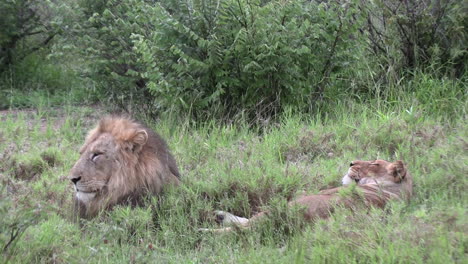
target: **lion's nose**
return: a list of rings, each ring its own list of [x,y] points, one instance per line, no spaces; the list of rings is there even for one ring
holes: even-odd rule
[[[215,221],[218,223],[222,223],[224,221],[225,217],[225,216],[221,214],[217,214],[216,217]]]
[[[75,177],[73,177],[72,176],[71,181],[75,184],[82,178],[79,176]]]

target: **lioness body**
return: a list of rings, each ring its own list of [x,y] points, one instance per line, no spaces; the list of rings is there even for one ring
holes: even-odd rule
[[[139,123],[129,119],[120,117],[108,117],[102,119],[96,128],[90,131],[80,151],[80,157],[71,171],[71,180],[75,186],[75,212],[82,218],[92,218],[100,211],[111,207],[117,204],[126,203],[135,204],[139,203],[142,197],[148,194],[159,194],[167,184],[178,184],[180,177],[175,160],[169,151],[167,145],[161,137],[150,129]]]
[[[303,214],[305,219],[309,221],[319,218],[328,218],[337,206],[353,209],[362,204],[366,207],[372,206],[382,208],[391,200],[396,199],[410,199],[412,195],[412,178],[401,161],[391,163],[383,160],[376,160],[374,161],[356,161],[352,162],[347,174],[343,178],[343,184],[347,185],[354,181],[357,183],[352,193],[344,194],[340,192],[346,192],[349,187],[345,186],[324,190],[314,195],[306,195],[298,198],[289,203],[290,206],[298,206],[303,208]],[[225,225],[234,225],[242,227],[248,227],[254,222],[264,217],[268,212],[261,212],[248,219],[236,216],[219,210],[216,214],[217,221]],[[231,227],[219,229],[212,229],[207,231],[223,232],[231,230]]]

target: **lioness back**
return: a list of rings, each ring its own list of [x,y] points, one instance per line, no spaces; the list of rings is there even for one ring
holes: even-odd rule
[[[129,118],[115,116],[103,118],[94,129],[90,131],[80,151],[80,157],[71,170],[70,178],[74,185],[76,191],[74,195],[75,203],[75,211],[81,218],[90,218],[94,216],[100,211],[122,203],[138,204],[145,195],[150,194],[156,195],[161,193],[166,185],[171,184],[179,185],[180,175],[175,160],[170,152],[166,143],[158,134],[144,125]]]
[[[410,200],[413,193],[413,183],[411,175],[402,161],[389,162],[384,160],[379,160],[365,161],[357,160],[350,163],[348,171],[344,176],[342,180],[343,185],[348,185],[354,182],[356,185],[338,187],[321,191],[317,194],[307,195],[301,196],[288,203],[291,206],[298,206],[302,210],[304,219],[310,221],[320,218],[325,219],[329,217],[337,207],[342,207],[353,209],[360,207],[373,207],[384,208],[389,201],[394,200]],[[248,227],[253,223],[266,216],[269,212],[261,212],[253,216],[249,219],[241,217],[222,211],[216,211],[215,219],[220,223],[227,226],[231,225],[243,227]],[[232,231],[231,227],[216,229],[206,229],[202,231],[219,232],[223,232]]]

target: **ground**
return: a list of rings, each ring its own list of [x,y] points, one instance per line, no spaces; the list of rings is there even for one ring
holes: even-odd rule
[[[98,262],[231,263],[320,263],[324,262],[341,263],[366,262],[445,263],[466,261],[466,236],[468,229],[466,208],[468,131],[465,116],[461,114],[452,119],[429,115],[419,110],[377,112],[367,106],[355,105],[352,109],[330,119],[320,116],[286,115],[275,124],[257,130],[242,124],[228,125],[214,122],[193,126],[186,120],[161,119],[146,121],[166,139],[181,169],[183,183],[181,187],[167,192],[163,197],[151,199],[141,208],[120,207],[80,226],[71,220],[71,197],[73,189],[67,177],[70,169],[78,157],[78,150],[87,132],[106,111],[99,107],[81,107],[73,106],[0,112],[0,144],[1,220],[0,245],[4,247],[3,261],[14,263],[49,262],[68,263]],[[414,176],[415,196],[410,204],[396,202],[386,209],[352,213],[342,209],[329,220],[310,224],[303,223],[286,206],[287,201],[300,194],[311,193],[338,185],[350,161],[356,159],[370,160],[378,158],[389,160],[403,159]],[[253,229],[219,235],[198,232],[201,227],[215,228],[212,211],[223,210],[248,217],[262,209],[270,209],[271,216]]]

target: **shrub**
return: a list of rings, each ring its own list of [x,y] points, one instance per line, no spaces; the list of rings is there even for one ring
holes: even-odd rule
[[[109,97],[122,103],[137,102],[139,107],[153,111],[172,108],[190,111],[197,115],[219,108],[224,114],[237,112],[242,109],[267,115],[273,114],[286,105],[307,106],[312,100],[321,96],[329,75],[352,62],[351,55],[357,40],[353,35],[359,27],[356,22],[357,10],[354,3],[345,4],[287,1],[246,1],[240,0],[218,1],[195,1],[167,0],[158,2],[129,0],[123,1],[105,1],[105,8],[91,17],[83,39],[88,47],[84,52],[96,62],[94,72],[108,89]]]
[[[0,73],[8,69],[10,65],[21,61],[29,55],[48,45],[51,41],[60,31],[60,22],[53,11],[55,5],[47,1],[41,0],[37,1],[31,0],[7,0],[0,3],[0,10],[2,10],[2,16],[0,16],[0,52]]]
[[[90,60],[94,79],[99,81],[107,98],[113,103],[130,110],[134,109],[152,113],[170,109],[190,113],[197,117],[220,114],[224,117],[246,112],[248,117],[268,117],[290,106],[301,109],[308,109],[324,97],[354,94],[365,97],[388,97],[388,89],[396,89],[408,71],[432,69],[434,73],[462,77],[465,71],[466,51],[465,22],[460,4],[455,0],[437,1],[305,1],[231,0],[221,1],[199,0],[163,0],[159,1],[109,0],[92,1],[82,0],[83,14],[90,17],[79,32],[83,54]]]
[[[366,13],[367,19],[366,25],[363,29],[367,32],[371,49],[375,55],[385,57],[386,70],[393,67],[393,70],[426,68],[430,66],[436,67],[436,73],[448,73],[453,76],[458,77],[462,76],[466,70],[466,63],[468,59],[466,48],[467,37],[466,33],[467,21],[464,17],[466,12],[461,2],[454,0],[444,0],[440,1],[428,0],[409,0],[405,1],[389,0],[382,0],[378,1],[365,1],[361,8]]]
[[[82,88],[74,90],[77,78],[76,74],[71,68],[67,68],[71,56],[65,56],[57,53],[55,58],[51,57],[52,46],[64,45],[66,37],[63,32],[70,32],[71,21],[76,21],[74,13],[80,13],[75,11],[73,0],[56,1],[42,0],[7,0],[0,2],[0,23],[0,109],[15,107],[31,107],[46,102],[51,105],[63,104],[65,99],[80,97],[77,101],[81,102],[85,92],[81,92]],[[91,93],[86,90],[86,95]]]

